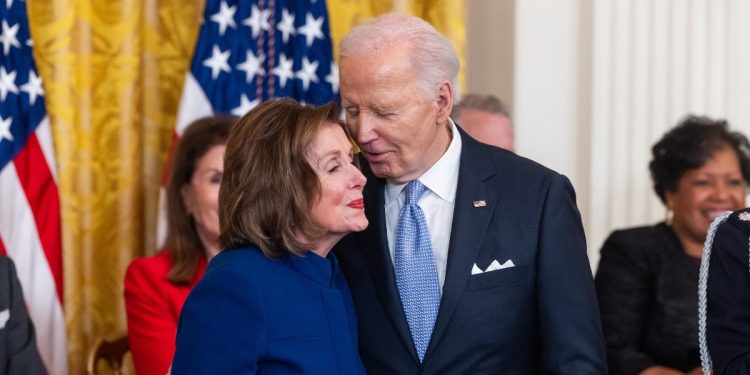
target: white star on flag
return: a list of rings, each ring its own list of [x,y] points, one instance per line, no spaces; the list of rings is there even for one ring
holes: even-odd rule
[[[218,23],[219,27],[219,34],[223,36],[228,26],[233,28],[237,27],[234,18],[236,10],[236,6],[228,6],[226,2],[222,1],[220,5],[220,11],[211,16],[210,20]]]
[[[306,39],[307,46],[310,47],[313,43],[315,38],[322,39],[324,36],[322,30],[322,26],[324,19],[323,17],[314,18],[311,13],[306,13],[306,23],[299,30],[300,34],[305,35]]]
[[[264,70],[262,64],[265,58],[262,56],[256,57],[254,53],[249,49],[246,52],[246,60],[240,64],[237,65],[238,70],[244,71],[246,74],[246,82],[248,83],[257,75],[264,76]]]
[[[331,65],[330,72],[325,78],[325,81],[329,83],[332,87],[333,92],[338,92],[339,90],[339,71],[336,63],[332,61]]]
[[[282,88],[285,87],[288,79],[293,79],[294,75],[292,71],[293,65],[293,60],[288,59],[285,54],[282,53],[280,56],[279,65],[278,65],[272,69],[272,73],[278,76],[280,81],[280,85]]]
[[[262,30],[266,31],[270,29],[269,18],[271,14],[269,9],[260,10],[257,5],[253,5],[252,8],[250,17],[246,18],[243,22],[243,24],[250,27],[252,31],[252,37],[256,38]]]
[[[34,105],[37,96],[43,96],[44,92],[42,86],[42,79],[36,75],[36,73],[32,70],[29,74],[29,79],[27,83],[21,86],[20,90],[25,92],[29,94],[31,104]]]
[[[11,46],[18,48],[21,47],[16,35],[19,29],[19,25],[16,24],[9,28],[7,21],[3,20],[2,25],[2,34],[0,34],[0,42],[3,46],[3,51],[4,55],[8,55],[10,51]]]
[[[12,116],[7,119],[0,117],[0,140],[1,142],[4,138],[11,142],[14,140],[13,136],[10,130],[10,129],[12,122]]]
[[[4,67],[0,67],[0,101],[4,101],[9,91],[16,94],[18,93],[18,89],[15,83],[16,75],[16,71],[7,72]]]
[[[229,73],[231,69],[228,63],[228,60],[230,56],[230,51],[222,52],[218,46],[219,45],[213,45],[212,56],[204,61],[203,65],[212,69],[212,78],[215,80],[222,71]]]
[[[283,9],[282,14],[282,19],[280,23],[278,23],[277,28],[282,34],[282,38],[284,43],[288,43],[289,35],[296,35],[296,29],[294,25],[295,18],[294,14],[289,12],[285,9]]]
[[[248,98],[246,94],[241,94],[241,102],[239,106],[231,110],[231,114],[238,116],[243,116],[248,112],[257,106],[261,102],[257,98],[251,101]]]
[[[311,81],[317,83],[318,79],[316,72],[319,64],[319,62],[315,61],[311,63],[307,57],[303,57],[302,64],[302,68],[296,72],[296,77],[302,81],[304,91],[308,89]]]

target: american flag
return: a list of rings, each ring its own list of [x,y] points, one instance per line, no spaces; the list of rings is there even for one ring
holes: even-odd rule
[[[0,253],[9,255],[15,262],[28,309],[37,333],[37,344],[48,372],[56,374],[68,374],[63,298],[62,254],[59,197],[50,125],[46,114],[42,84],[34,63],[25,2],[18,0],[0,1],[0,135]]]
[[[264,100],[281,97],[290,97],[304,103],[323,104],[335,99],[338,93],[338,69],[333,59],[333,49],[325,0],[208,0],[190,70],[186,76],[174,137],[178,138],[188,124],[198,118],[218,113],[241,116]],[[163,241],[165,226],[160,219],[159,239]]]

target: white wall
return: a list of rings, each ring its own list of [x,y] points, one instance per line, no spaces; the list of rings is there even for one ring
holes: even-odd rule
[[[484,82],[513,82],[512,94],[500,87],[480,90],[499,94],[513,105],[518,153],[540,162],[568,176],[575,186],[587,234],[592,267],[596,267],[600,245],[612,229],[653,223],[664,218],[665,210],[652,191],[648,168],[651,145],[688,112],[726,118],[733,128],[750,135],[750,49],[750,23],[750,2],[739,0],[652,1],[648,0],[615,1],[611,0],[504,0],[503,8],[515,11],[494,14],[499,21],[515,24],[513,44],[495,41],[491,26],[481,25],[482,32],[471,32],[481,26],[467,21],[469,44],[489,51],[503,48],[502,65],[511,67],[509,72],[485,68],[473,62],[471,52],[467,57],[467,77],[489,77]],[[476,91],[476,79],[467,81],[467,92]],[[479,4],[469,1],[467,14],[471,14]]]

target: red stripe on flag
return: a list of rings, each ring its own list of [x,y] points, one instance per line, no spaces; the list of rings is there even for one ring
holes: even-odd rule
[[[28,139],[26,146],[19,153],[14,160],[17,175],[25,193],[35,220],[41,243],[56,285],[57,293],[61,306],[63,303],[63,278],[60,209],[58,188],[53,178],[36,135],[32,134]]]

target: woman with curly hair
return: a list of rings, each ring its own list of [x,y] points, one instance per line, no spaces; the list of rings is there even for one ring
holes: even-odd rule
[[[655,191],[668,210],[667,220],[654,225],[614,231],[605,242],[601,251],[601,260],[595,277],[610,371],[612,375],[627,374],[657,375],[674,374],[701,374],[698,337],[697,283],[703,246],[711,221],[726,211],[732,211],[745,207],[745,198],[750,177],[750,144],[745,136],[729,130],[726,121],[716,121],[703,117],[689,116],[662,137],[652,148],[653,157],[649,167]]]

